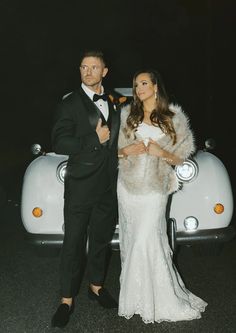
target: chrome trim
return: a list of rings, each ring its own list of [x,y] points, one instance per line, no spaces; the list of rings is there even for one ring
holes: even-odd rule
[[[57,168],[56,173],[57,178],[60,183],[64,184],[64,178],[66,170],[65,170],[67,165],[67,161],[64,161],[60,163]]]
[[[192,159],[186,159],[183,163],[183,164],[175,166],[175,170],[178,180],[183,183],[188,183],[193,181],[197,177],[199,170],[199,168],[197,162]],[[191,168],[192,171],[190,175],[187,174],[187,172],[185,178],[183,175],[183,168],[184,168],[186,169]],[[185,172],[187,171],[190,172],[187,169]],[[182,174],[181,176],[181,172],[182,170]]]

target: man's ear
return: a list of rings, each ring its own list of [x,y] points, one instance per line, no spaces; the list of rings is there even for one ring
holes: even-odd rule
[[[106,66],[103,70],[103,74],[102,77],[105,77],[107,75],[108,69]]]

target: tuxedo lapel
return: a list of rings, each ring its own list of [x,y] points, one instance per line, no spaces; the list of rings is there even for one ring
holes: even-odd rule
[[[119,130],[119,115],[120,111],[119,110],[115,108],[114,104],[108,99],[109,110],[109,114],[108,123],[109,121],[110,134],[109,147],[111,147],[116,137]]]
[[[88,117],[89,122],[92,127],[92,128],[96,129],[96,128],[99,118],[102,118],[102,114],[95,104],[91,100],[86,94],[81,87],[78,91],[78,92],[85,107]],[[119,130],[119,118],[120,110],[116,109],[114,105],[108,97],[109,114],[107,122],[106,122],[110,130],[110,137],[109,141],[108,146],[111,147],[116,137]]]
[[[85,106],[86,111],[87,111],[89,122],[91,124],[92,128],[96,129],[97,124],[100,117],[100,111],[93,102],[86,94],[81,87],[78,91],[79,94]]]

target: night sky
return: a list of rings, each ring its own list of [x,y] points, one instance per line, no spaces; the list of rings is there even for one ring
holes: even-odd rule
[[[30,145],[35,142],[41,143],[46,150],[50,150],[50,134],[52,122],[52,113],[61,97],[79,85],[78,54],[84,48],[102,48],[108,57],[109,73],[103,85],[110,89],[114,87],[131,87],[133,72],[142,67],[154,67],[161,73],[171,100],[180,104],[189,115],[199,146],[208,137],[214,137],[217,145],[216,152],[233,171],[232,159],[235,154],[234,124],[231,118],[235,108],[233,103],[235,82],[234,66],[236,57],[233,49],[235,42],[235,1],[171,0],[122,0],[118,1],[108,0],[95,1],[27,0],[0,0],[1,67],[1,149],[3,174],[13,172],[17,168],[24,168],[31,160]]]

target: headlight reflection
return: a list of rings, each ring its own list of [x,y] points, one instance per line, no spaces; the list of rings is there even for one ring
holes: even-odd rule
[[[175,167],[175,171],[178,178],[181,182],[185,183],[193,181],[197,176],[198,172],[198,166],[196,162],[192,160],[188,159],[184,161],[182,165],[179,165]]]
[[[57,179],[62,183],[64,183],[64,180],[66,171],[67,161],[64,161],[58,165],[56,173]]]

